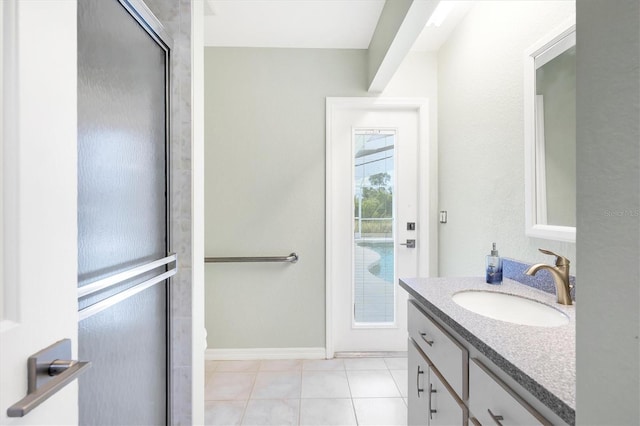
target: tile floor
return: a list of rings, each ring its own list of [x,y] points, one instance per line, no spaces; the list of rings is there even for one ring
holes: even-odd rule
[[[207,425],[250,425],[255,426],[278,425],[407,425],[407,358],[339,358],[331,360],[273,360],[251,361],[206,361],[205,420]]]

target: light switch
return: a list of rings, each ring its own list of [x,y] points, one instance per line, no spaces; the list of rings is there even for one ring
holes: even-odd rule
[[[440,217],[439,221],[441,222],[439,223],[447,223],[447,211],[440,211],[439,217]]]

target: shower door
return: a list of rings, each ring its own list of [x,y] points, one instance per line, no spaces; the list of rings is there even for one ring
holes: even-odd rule
[[[79,358],[92,361],[92,369],[79,380],[80,425],[167,424],[168,359],[167,350],[167,289],[169,277],[175,273],[175,256],[168,255],[168,86],[169,42],[159,24],[142,3],[132,0],[83,0],[78,2],[78,272]]]

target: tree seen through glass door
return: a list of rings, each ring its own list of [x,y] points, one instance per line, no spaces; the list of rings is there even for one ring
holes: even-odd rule
[[[360,324],[381,324],[394,322],[395,316],[394,263],[394,162],[395,131],[379,130],[357,130],[354,136],[355,149],[354,164],[354,321]]]

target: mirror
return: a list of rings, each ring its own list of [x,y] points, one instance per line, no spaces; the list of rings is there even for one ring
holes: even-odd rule
[[[524,108],[525,112],[525,204],[526,236],[562,241],[575,242],[576,226],[576,81],[576,43],[575,20],[571,20],[543,38],[525,52]]]

